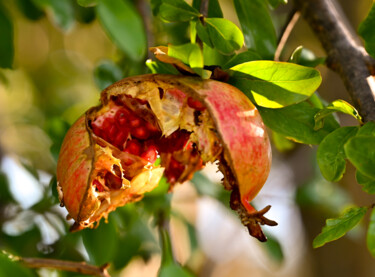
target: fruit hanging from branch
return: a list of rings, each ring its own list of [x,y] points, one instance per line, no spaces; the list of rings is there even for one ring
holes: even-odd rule
[[[262,241],[266,240],[259,225],[276,225],[276,222],[269,220],[263,216],[269,207],[257,212],[250,204],[267,179],[271,163],[271,150],[268,137],[261,118],[256,108],[241,91],[228,84],[212,80],[203,80],[198,77],[153,74],[127,78],[113,84],[101,93],[101,104],[88,110],[84,115],[75,122],[66,135],[61,150],[57,168],[58,189],[60,193],[61,204],[66,206],[70,217],[75,220],[73,231],[92,226],[118,207],[141,199],[144,193],[155,189],[164,173],[172,188],[177,183],[181,183],[192,178],[194,172],[203,168],[206,163],[218,161],[220,170],[224,175],[223,185],[227,190],[232,190],[231,207],[238,212],[244,225],[248,227],[250,234]],[[160,163],[156,162],[159,156]]]

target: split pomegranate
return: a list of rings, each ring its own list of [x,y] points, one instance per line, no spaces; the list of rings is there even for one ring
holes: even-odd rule
[[[266,239],[261,230],[259,224],[277,225],[274,221],[269,220],[263,216],[269,207],[257,212],[250,204],[265,182],[270,169],[271,159],[269,140],[259,113],[255,107],[242,92],[230,85],[212,80],[205,80],[195,77],[164,75],[155,74],[138,76],[124,79],[112,85],[102,92],[100,106],[89,109],[70,129],[66,135],[61,150],[57,168],[57,177],[61,203],[66,206],[70,217],[75,220],[73,230],[91,227],[103,217],[107,217],[108,213],[127,203],[140,200],[144,193],[155,189],[164,173],[171,186],[188,180],[207,163],[218,161],[220,170],[225,174],[223,182],[226,189],[232,190],[231,207],[236,210],[252,235],[263,241]]]

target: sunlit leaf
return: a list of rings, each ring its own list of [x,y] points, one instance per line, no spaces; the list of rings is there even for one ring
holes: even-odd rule
[[[94,73],[94,79],[96,83],[100,90],[104,89],[115,82],[120,80],[123,76],[122,70],[116,64],[109,60],[104,60],[95,68]]]
[[[346,156],[344,150],[344,145],[351,137],[355,136],[358,130],[358,127],[343,127],[333,131],[333,132],[327,135],[322,141],[317,151],[317,160],[320,170],[322,174],[326,179],[330,181],[335,182],[339,181],[342,177],[345,171],[346,167]]]
[[[344,147],[347,157],[350,161],[357,169],[359,171],[364,175],[371,178],[375,179],[375,136],[367,136],[357,135],[349,140]]]
[[[356,208],[351,208],[345,211],[340,217],[332,219],[326,219],[326,226],[323,227],[321,233],[314,239],[313,244],[314,248],[320,247],[327,243],[338,239],[346,234],[350,230],[356,226],[364,216],[367,211],[368,207],[354,207]]]
[[[231,68],[232,71],[230,83],[237,87],[242,91],[259,106],[270,108],[278,108],[283,107],[301,102],[309,98],[319,86],[321,82],[321,74],[315,69],[290,63],[267,61],[253,61],[237,65]]]
[[[6,12],[2,5],[2,3],[0,3],[0,42],[1,40],[0,47],[0,67],[7,68],[12,68],[14,52],[13,37],[13,26],[11,21],[8,15],[8,12]]]
[[[176,68],[169,64],[157,61],[147,60],[146,62],[146,66],[150,69],[152,73],[169,74],[177,74],[179,73]]]
[[[192,68],[203,68],[203,57],[202,52],[200,48],[197,44],[187,43],[188,44],[178,45],[169,45],[168,48],[168,56],[176,58],[187,64]]]
[[[375,179],[364,175],[359,171],[357,169],[356,174],[356,179],[359,185],[360,184],[362,187],[363,191],[364,191],[369,194],[375,194]]]
[[[370,11],[365,20],[359,25],[358,32],[361,35],[365,42],[365,46],[367,51],[371,56],[375,57],[375,34],[374,30],[375,22],[375,4],[373,3]]]
[[[152,47],[151,46],[150,51],[154,53],[155,57],[160,61],[165,63],[173,65],[181,71],[185,71],[192,74],[196,74],[195,73],[190,67],[186,65],[180,60],[176,58],[172,57],[168,55],[168,47],[164,46],[160,46],[156,47]]]
[[[341,112],[352,116],[357,119],[360,123],[362,123],[362,119],[360,115],[356,109],[351,105],[345,101],[340,99],[334,101],[326,107],[321,110],[314,116],[315,122],[315,128],[316,130],[324,126],[324,118],[334,112]]]
[[[229,55],[225,55],[221,53],[216,49],[211,47],[204,43],[203,44],[203,49],[204,65],[211,66],[222,66],[223,68],[224,64],[229,60],[231,56]]]
[[[67,31],[71,29],[74,23],[74,14],[73,9],[72,2],[68,1],[54,0],[32,0],[38,7],[46,11],[47,13],[52,15],[52,17],[54,24],[62,29],[62,30]]]
[[[268,1],[273,8],[275,8],[279,6],[281,4],[287,4],[288,2],[288,0],[268,0]]]
[[[247,48],[255,50],[259,54],[261,55],[263,59],[273,59],[274,54],[276,47],[276,40],[277,42],[276,34],[268,9],[266,1],[262,0],[234,0],[235,7],[245,38],[245,43]]]
[[[228,20],[221,18],[206,18],[203,25],[199,20],[197,23],[197,33],[201,40],[209,46],[216,49],[224,54],[230,54],[242,47],[244,40],[243,34],[239,28],[232,22]]]
[[[375,209],[372,209],[370,220],[367,232],[367,248],[374,258],[375,256]]]
[[[317,131],[314,130],[314,121],[313,116],[319,110],[311,106],[305,102],[293,105],[279,109],[271,109],[259,107],[258,108],[265,124],[274,131],[279,133],[286,137],[295,141],[307,144],[319,144],[323,139],[328,134],[339,127],[339,125],[332,117],[328,120],[323,128]]]
[[[158,11],[158,15],[163,19],[167,21],[174,22],[182,22],[189,21],[200,16],[200,12],[188,4],[183,0],[161,0],[161,4]]]
[[[140,61],[145,57],[147,45],[145,32],[141,16],[139,14],[130,0],[98,0],[98,5],[96,6],[98,17],[104,28],[117,46],[132,59],[136,61]]]

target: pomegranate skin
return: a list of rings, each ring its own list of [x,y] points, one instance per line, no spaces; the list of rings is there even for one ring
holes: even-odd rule
[[[156,167],[141,158],[135,157],[126,153],[95,135],[90,124],[108,107],[112,107],[119,99],[140,113],[147,123],[160,129],[162,136],[167,138],[177,130],[186,130],[190,135],[189,141],[195,145],[190,159],[194,164],[182,173],[181,177],[173,179],[172,183],[179,183],[191,178],[194,172],[207,162],[219,161],[219,169],[224,173],[224,187],[232,191],[231,207],[238,212],[243,223],[248,227],[251,234],[264,241],[259,224],[277,225],[276,223],[264,218],[263,214],[269,209],[258,212],[250,205],[250,201],[257,195],[268,177],[271,164],[271,148],[265,127],[257,109],[241,91],[228,84],[212,80],[206,80],[196,77],[156,74],[151,74],[125,78],[110,86],[101,93],[101,105],[90,109],[74,123],[66,135],[61,150],[57,168],[57,177],[61,203],[65,205],[71,218],[75,220],[74,230],[91,227],[103,217],[107,217],[109,212],[127,203],[140,200],[145,192],[150,191],[156,187],[166,167],[176,159],[167,154],[161,154],[162,166]],[[104,169],[123,181],[121,188],[104,192],[95,188],[103,174]],[[123,161],[132,158],[137,170],[135,176],[125,178],[128,164]],[[197,150],[201,159],[196,158]],[[184,154],[180,153],[178,157],[183,158]]]

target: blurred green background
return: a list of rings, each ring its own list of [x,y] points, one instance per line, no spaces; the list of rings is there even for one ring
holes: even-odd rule
[[[342,208],[351,204],[368,205],[373,199],[362,191],[355,181],[353,168],[349,167],[343,180],[338,185],[325,181],[315,163],[315,147],[296,145],[289,151],[281,153],[274,149],[274,159],[270,178],[255,202],[256,206],[273,205],[268,217],[277,221],[279,226],[265,229],[271,239],[263,245],[249,236],[233,212],[228,209],[228,193],[218,185],[222,176],[216,174],[215,166],[209,166],[203,173],[197,174],[192,181],[177,187],[173,194],[166,194],[167,186],[164,180],[157,190],[147,195],[141,202],[125,206],[110,215],[108,224],[102,222],[98,229],[72,233],[68,232],[70,222],[65,221],[66,210],[59,207],[56,192],[55,168],[61,142],[69,126],[88,108],[97,104],[101,89],[124,77],[149,72],[144,61],[151,57],[145,44],[136,54],[117,41],[106,27],[110,19],[106,13],[91,5],[92,1],[57,0],[53,1],[35,0],[2,1],[0,3],[0,32],[6,32],[6,22],[13,24],[14,58],[12,69],[0,69],[0,250],[24,257],[44,257],[88,262],[99,265],[110,262],[112,276],[156,276],[160,263],[160,251],[158,233],[155,227],[155,214],[161,211],[171,213],[170,234],[174,253],[178,261],[197,276],[364,276],[374,276],[375,263],[365,247],[365,230],[359,227],[350,232],[346,237],[316,250],[312,250],[312,240],[320,231],[327,217],[336,216]],[[117,9],[118,16],[131,17],[136,13],[146,26],[147,32],[133,36],[135,43],[147,37],[148,46],[185,43],[189,41],[188,23],[164,23],[153,17],[149,2],[145,1],[126,1],[135,11]],[[325,56],[322,48],[305,22],[300,18],[283,52],[282,60],[286,60],[297,46],[303,45],[319,56]],[[350,101],[340,78],[325,67],[319,66],[324,78],[318,93],[328,102],[338,98]],[[340,1],[353,27],[357,28],[372,4],[372,0],[348,1]],[[80,276],[76,273],[60,272],[46,269],[36,270],[13,269],[0,253],[0,265],[24,276]],[[277,31],[281,29],[293,5],[289,3],[271,12]],[[224,16],[239,25],[232,2],[223,0],[221,4]],[[339,119],[344,125],[354,124],[351,118],[344,116]]]

